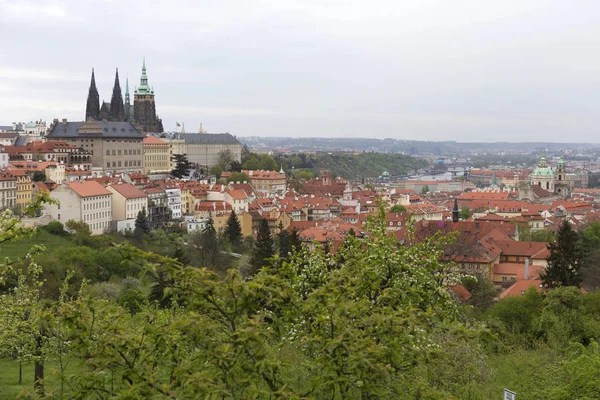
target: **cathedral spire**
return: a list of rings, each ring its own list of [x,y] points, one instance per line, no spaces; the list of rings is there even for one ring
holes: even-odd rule
[[[115,81],[111,100],[110,115],[110,119],[113,121],[125,121],[125,116],[124,107],[118,73],[118,67],[116,70]]]
[[[153,89],[150,88],[148,84],[148,79],[146,71],[145,57],[144,56],[142,68],[142,73],[140,79],[140,85],[139,85],[134,93],[137,95],[153,95],[154,93]]]
[[[85,117],[86,121],[90,119],[97,119],[98,117],[100,107],[99,100],[99,95],[96,87],[94,69],[92,68],[91,82],[90,84],[87,101],[86,108],[86,115]]]
[[[124,108],[125,120],[130,121],[133,119],[133,114],[131,106],[130,95],[128,82],[128,78],[127,76],[126,81],[125,95]]]

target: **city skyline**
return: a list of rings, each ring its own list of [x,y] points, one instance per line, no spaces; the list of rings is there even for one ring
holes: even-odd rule
[[[513,1],[495,4],[468,1],[452,4],[436,1],[397,3],[382,1],[372,3],[329,1],[228,2],[222,5],[205,2],[172,1],[167,7],[140,1],[115,2],[19,1],[0,0],[0,124],[40,119],[66,118],[72,121],[83,120],[91,68],[95,70],[100,99],[109,102],[115,68],[119,68],[122,91],[127,77],[132,91],[139,79],[141,60],[146,56],[149,80],[156,93],[156,109],[168,132],[184,122],[187,132],[197,132],[201,123],[208,132],[229,132],[238,136],[354,137],[491,142],[508,141],[598,142],[596,134],[600,119],[595,111],[600,105],[600,58],[595,55],[599,30],[593,18],[600,6],[590,1],[581,1],[576,9],[558,2],[532,1],[523,4]]]

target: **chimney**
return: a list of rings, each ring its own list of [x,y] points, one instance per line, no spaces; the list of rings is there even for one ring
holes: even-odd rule
[[[525,266],[524,279],[527,280],[529,279],[529,260],[527,257],[525,261]]]

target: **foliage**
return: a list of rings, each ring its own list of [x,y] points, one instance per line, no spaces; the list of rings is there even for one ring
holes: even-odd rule
[[[222,171],[226,171],[230,170],[231,164],[235,161],[235,157],[231,150],[227,149],[220,152],[219,152],[218,156],[217,165],[215,165],[222,169],[220,170]]]
[[[462,207],[459,212],[459,218],[463,220],[468,220],[472,217],[472,213],[470,209],[467,207]]]
[[[64,225],[59,221],[53,221],[41,228],[47,231],[49,233],[55,235],[62,235],[66,234],[66,232],[64,228]]]
[[[294,176],[299,180],[305,180],[307,181],[313,178],[314,176],[313,172],[307,169],[302,169],[294,172]]]
[[[233,172],[230,177],[226,178],[228,183],[233,182],[250,182],[251,180],[247,174],[240,172]]]
[[[421,194],[425,194],[429,193],[430,190],[427,184],[423,186],[421,190]]]
[[[65,226],[69,232],[73,233],[73,239],[77,245],[82,245],[89,242],[91,235],[91,230],[88,224],[83,221],[70,220],[66,222]]]
[[[257,237],[252,254],[251,263],[251,268],[249,274],[252,276],[256,274],[261,268],[269,263],[268,259],[274,256],[273,240],[267,220],[263,218],[260,221]]]
[[[216,166],[211,167],[209,171],[210,174],[215,175],[217,180],[220,179],[223,169],[218,165],[214,165]]]
[[[173,155],[175,163],[175,168],[171,171],[171,175],[177,178],[184,178],[188,176],[190,170],[194,168],[185,154],[176,154]]]
[[[224,232],[224,234],[228,241],[232,246],[233,250],[238,250],[242,244],[242,231],[240,223],[234,210],[233,209],[228,218],[226,226]]]
[[[494,303],[494,301],[499,292],[492,282],[484,276],[482,275],[475,277],[467,277],[462,280],[463,286],[471,293],[471,297],[468,301],[468,304],[472,306],[477,312],[483,312],[490,308]]]
[[[32,181],[37,182],[45,182],[46,180],[46,176],[43,172],[39,171],[35,171],[32,177]]]
[[[407,212],[407,210],[405,206],[404,205],[396,204],[390,208],[390,212],[402,214]]]
[[[253,153],[247,160],[242,160],[242,169],[249,170],[259,170],[274,171],[279,170],[279,166],[273,157],[267,154],[257,154]]]
[[[315,172],[322,170],[329,170],[331,175],[340,176],[346,179],[360,179],[364,177],[375,178],[379,176],[384,170],[389,172],[393,176],[401,176],[410,174],[416,170],[427,166],[427,162],[413,157],[400,154],[368,153],[352,154],[337,152],[332,153],[310,154],[302,153],[298,155],[292,155],[278,156],[275,160],[278,165],[282,165],[285,170],[305,170]],[[301,178],[296,175],[299,180]]]
[[[573,286],[580,287],[582,281],[580,270],[584,261],[584,256],[583,251],[579,243],[579,238],[578,233],[573,230],[569,222],[565,220],[558,230],[556,240],[547,246],[551,254],[548,257],[548,267],[540,274],[540,278],[547,287],[568,286]]]
[[[138,213],[135,221],[135,225],[134,236],[139,237],[148,234],[150,231],[150,225],[145,206]]]

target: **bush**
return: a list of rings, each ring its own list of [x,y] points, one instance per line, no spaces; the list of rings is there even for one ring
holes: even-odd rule
[[[53,221],[48,224],[42,228],[48,232],[49,233],[55,235],[62,235],[66,234],[66,232],[62,223],[58,221]]]

